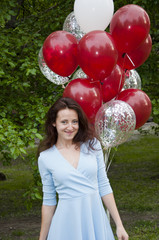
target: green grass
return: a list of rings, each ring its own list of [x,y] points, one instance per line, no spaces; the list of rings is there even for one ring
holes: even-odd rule
[[[137,140],[128,142],[118,147],[118,150],[113,158],[111,166],[108,173],[114,193],[118,207],[122,216],[123,215],[124,224],[130,236],[130,240],[159,240],[159,172],[159,137],[153,136],[144,136]],[[110,159],[114,153],[112,153]]]
[[[130,240],[159,240],[159,137],[153,136],[143,136],[138,139],[123,144],[118,147],[118,150],[113,158],[108,174],[114,193],[119,211],[123,220],[124,225],[130,237]],[[14,218],[17,223],[17,228],[12,230],[7,233],[3,233],[2,238],[4,240],[17,239],[34,240],[38,238],[40,224],[37,228],[31,228],[31,227],[34,222],[34,217],[40,217],[41,204],[40,200],[35,202],[32,209],[28,211],[24,203],[26,199],[22,196],[29,188],[33,181],[32,172],[26,159],[25,162],[18,160],[13,166],[1,167],[0,171],[7,175],[7,181],[0,182],[0,221],[3,222]],[[25,218],[27,223],[31,218],[32,222],[31,225],[27,227],[25,225]],[[18,224],[22,219],[24,222],[19,227]],[[112,222],[113,231],[115,232],[115,227]],[[114,155],[112,150],[110,158]]]
[[[5,167],[1,167],[1,171],[6,175],[7,181],[0,181],[0,193],[1,191],[0,198],[0,218],[12,216],[13,217],[24,215],[28,215],[32,212],[30,211],[29,213],[24,203],[25,201],[25,197],[24,199],[23,195],[29,188],[33,181],[32,171],[31,170],[29,166],[25,163],[21,161],[19,161],[15,164],[11,166]],[[35,208],[35,213],[37,209],[38,208]]]
[[[159,238],[159,230],[156,223],[155,225],[153,221],[137,221],[135,226],[134,227],[134,231],[131,232],[135,235],[130,239],[134,240],[138,240],[142,239],[143,240],[149,240],[147,239],[154,240],[158,240]]]
[[[33,182],[33,178],[32,171],[27,161],[23,161],[19,159],[11,166],[0,166],[0,172],[2,172],[6,175],[7,181],[0,181],[0,223],[1,221],[0,228],[0,239],[7,240],[25,239],[26,240],[38,240],[37,236],[39,235],[40,223],[41,202],[37,201],[33,203],[33,207],[29,212],[25,203],[26,200],[23,195],[29,189]],[[39,216],[39,225],[36,223]],[[35,226],[33,226],[35,218]],[[3,230],[4,226],[7,230]]]

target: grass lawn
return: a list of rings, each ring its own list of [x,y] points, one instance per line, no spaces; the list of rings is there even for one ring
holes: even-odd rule
[[[159,240],[159,137],[153,136],[144,136],[137,140],[131,141],[124,144],[118,147],[118,150],[115,155],[108,173],[114,192],[116,199],[117,204],[121,214],[125,226],[129,234],[131,240]]]
[[[125,226],[129,234],[131,240],[159,240],[159,137],[153,136],[144,136],[123,144],[118,147],[118,150],[113,158],[108,174],[114,193],[119,210]],[[4,173],[7,177],[7,181],[0,181],[0,240],[20,239],[29,240],[37,240],[40,227],[40,220],[41,202],[37,201],[33,204],[33,208],[29,211],[25,207],[23,194],[27,191],[33,180],[32,173],[27,161],[23,161],[18,160],[14,165],[6,167],[0,166],[0,172]],[[114,224],[112,222],[113,231],[115,232]]]

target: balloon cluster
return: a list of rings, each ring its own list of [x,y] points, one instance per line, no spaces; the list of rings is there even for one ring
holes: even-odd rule
[[[63,26],[63,30],[52,32],[46,39],[39,53],[39,67],[46,78],[56,84],[64,84],[69,82],[65,88],[63,94],[64,97],[70,97],[77,101],[82,107],[91,123],[94,124],[97,133],[101,139],[102,143],[106,148],[118,145],[126,141],[134,129],[141,127],[148,119],[151,113],[151,103],[149,97],[141,89],[141,81],[140,77],[135,69],[144,63],[150,54],[152,45],[151,37],[149,33],[150,29],[150,20],[146,11],[138,5],[132,4],[126,5],[117,10],[115,14],[113,0],[75,0],[74,7],[74,11],[67,16]],[[110,32],[104,31],[110,23]]]

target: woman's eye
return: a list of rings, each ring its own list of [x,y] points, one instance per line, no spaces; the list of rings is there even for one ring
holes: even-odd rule
[[[63,125],[64,124],[68,123],[66,121],[62,121]]]
[[[73,123],[73,124],[77,124],[78,122],[78,120],[74,120]]]

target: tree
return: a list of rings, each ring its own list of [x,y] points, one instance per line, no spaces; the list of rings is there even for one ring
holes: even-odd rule
[[[52,32],[61,29],[64,20],[68,14],[72,11],[73,1],[57,1],[17,0],[11,0],[7,1],[1,1],[1,7],[2,11],[0,21],[1,29],[0,40],[1,54],[0,59],[1,63],[0,70],[0,75],[1,79],[0,86],[1,90],[0,99],[1,103],[0,110],[0,148],[3,158],[3,162],[6,163],[26,153],[26,146],[34,146],[35,137],[41,139],[41,136],[38,132],[39,128],[43,123],[45,114],[48,108],[62,92],[62,88],[55,85],[48,81],[42,74],[39,69],[37,58],[40,49],[46,37]]]
[[[0,59],[1,64],[0,67],[0,130],[0,149],[2,156],[2,160],[4,164],[10,163],[12,159],[15,159],[20,156],[25,158],[27,146],[34,147],[35,142],[35,138],[42,139],[41,131],[44,121],[45,115],[49,107],[58,97],[62,95],[63,90],[61,86],[55,85],[47,80],[40,72],[37,59],[39,51],[42,46],[44,41],[49,34],[57,30],[61,30],[65,19],[69,13],[73,11],[74,0],[44,0],[1,0],[0,28],[1,26],[0,43],[1,52]],[[151,21],[151,34],[153,42],[152,52],[149,58],[138,70],[143,82],[143,89],[150,96],[155,108],[154,114],[159,115],[157,104],[159,105],[159,93],[158,70],[159,60],[158,62],[159,42],[159,11],[158,0],[151,1],[145,0],[138,0],[134,1],[126,0],[115,1],[115,10],[127,4],[132,3],[142,6],[149,14]],[[36,171],[36,160],[34,155],[31,160],[35,170],[35,176],[37,176]]]

